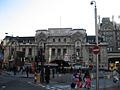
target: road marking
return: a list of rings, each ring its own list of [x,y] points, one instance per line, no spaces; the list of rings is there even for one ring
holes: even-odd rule
[[[40,86],[47,89],[48,90],[64,90],[62,89],[66,88],[69,90],[71,90],[67,88],[69,86],[67,85],[68,86],[59,85],[51,86],[47,85],[43,85],[39,83],[36,83],[36,84],[33,82],[27,82],[30,84],[36,86]]]
[[[29,82],[27,83],[35,86],[37,86],[46,87],[46,86],[39,83]]]
[[[44,87],[45,87],[45,85],[39,84],[38,83],[39,86]]]
[[[7,87],[5,86],[0,87],[3,89],[4,89]]]
[[[92,88],[96,87],[94,86],[96,85],[91,85]]]

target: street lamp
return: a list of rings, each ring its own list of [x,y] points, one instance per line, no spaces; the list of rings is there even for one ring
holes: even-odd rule
[[[97,21],[97,12],[96,1],[93,0],[93,2],[92,0],[90,4],[93,5],[94,3],[94,7],[95,21],[95,27],[96,41],[96,46],[98,46],[98,34]],[[98,54],[96,54],[96,90],[99,90],[99,67]]]

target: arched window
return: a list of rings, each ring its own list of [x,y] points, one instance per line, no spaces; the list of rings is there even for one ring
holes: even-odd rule
[[[32,48],[29,48],[28,55],[32,55]]]
[[[81,47],[81,42],[80,41],[76,41],[75,43],[75,47]]]
[[[66,42],[66,38],[64,38],[64,42]]]

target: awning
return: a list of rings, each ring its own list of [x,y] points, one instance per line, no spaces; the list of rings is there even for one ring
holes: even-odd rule
[[[69,67],[70,66],[69,63],[63,60],[54,60],[49,63],[54,63],[59,65],[57,66],[59,66]]]

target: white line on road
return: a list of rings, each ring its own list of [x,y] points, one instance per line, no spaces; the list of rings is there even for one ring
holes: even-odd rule
[[[3,89],[4,89],[7,87],[5,86],[0,87]]]

